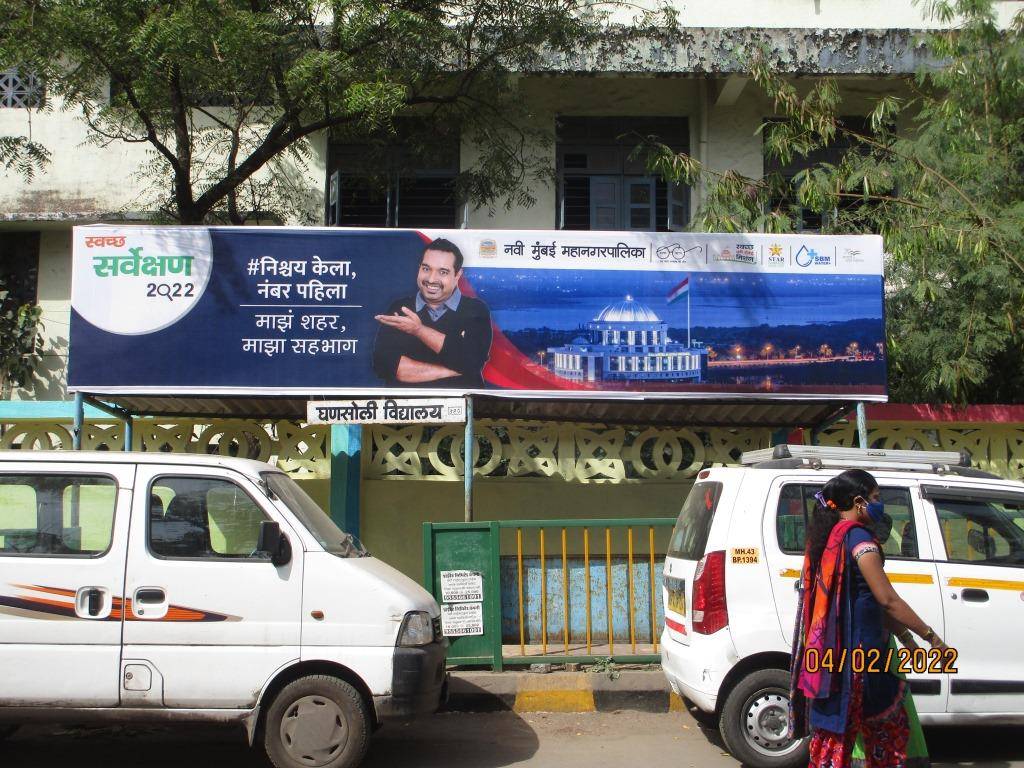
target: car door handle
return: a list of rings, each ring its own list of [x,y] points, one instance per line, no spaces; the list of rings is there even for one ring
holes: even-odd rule
[[[141,588],[135,592],[135,603],[142,605],[156,605],[164,603],[166,599],[165,591],[161,588]]]
[[[983,589],[972,588],[962,589],[961,595],[966,602],[987,602],[989,599],[989,595],[987,591]]]

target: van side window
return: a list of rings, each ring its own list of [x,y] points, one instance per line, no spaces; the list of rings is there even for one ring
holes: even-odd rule
[[[909,490],[905,488],[881,487],[881,496],[885,506],[886,518],[873,528],[887,558],[901,558],[916,559],[920,555]],[[776,534],[780,549],[787,554],[804,554],[806,523],[815,509],[816,503],[814,496],[823,486],[819,484],[795,484],[784,484],[780,493],[776,516]]]
[[[211,478],[165,476],[156,479],[151,487],[149,505],[149,547],[156,556],[174,558],[246,559],[252,557],[257,545],[260,525],[267,517],[247,493],[231,481]]]
[[[993,565],[1024,565],[1024,529],[1020,525],[1024,515],[1024,502],[980,498],[976,499],[953,499],[935,498],[934,503],[937,513],[948,560],[966,563]]]
[[[117,487],[114,478],[102,476],[35,474],[0,474],[0,555],[16,554],[60,556],[100,556],[108,550],[111,543],[116,502]]]

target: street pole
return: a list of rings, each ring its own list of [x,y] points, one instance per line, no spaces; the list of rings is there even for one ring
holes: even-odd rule
[[[72,446],[74,450],[80,450],[82,443],[82,437],[84,422],[84,408],[85,402],[83,392],[76,392],[74,402],[74,416],[72,434]]]
[[[856,408],[857,434],[858,432],[859,447],[866,450],[869,446],[867,428],[866,409],[863,402],[858,402]]]
[[[466,421],[464,439],[464,519],[467,523],[473,521],[473,471],[474,465],[473,450],[474,446],[473,423],[473,403],[472,396],[466,396]]]

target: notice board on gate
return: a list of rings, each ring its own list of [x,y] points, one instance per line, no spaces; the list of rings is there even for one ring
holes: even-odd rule
[[[89,226],[74,230],[69,388],[93,393],[367,395],[407,390],[410,395],[501,392],[558,397],[754,397],[886,399],[886,375],[881,238],[876,236],[735,235],[669,233],[457,230],[361,230],[332,228]]]

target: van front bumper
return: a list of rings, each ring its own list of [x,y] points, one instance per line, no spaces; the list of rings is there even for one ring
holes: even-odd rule
[[[405,720],[436,712],[446,698],[448,686],[448,675],[446,671],[446,659],[449,642],[445,639],[428,645],[413,647],[396,647],[393,660],[393,674],[391,695],[373,696],[378,720]]]

